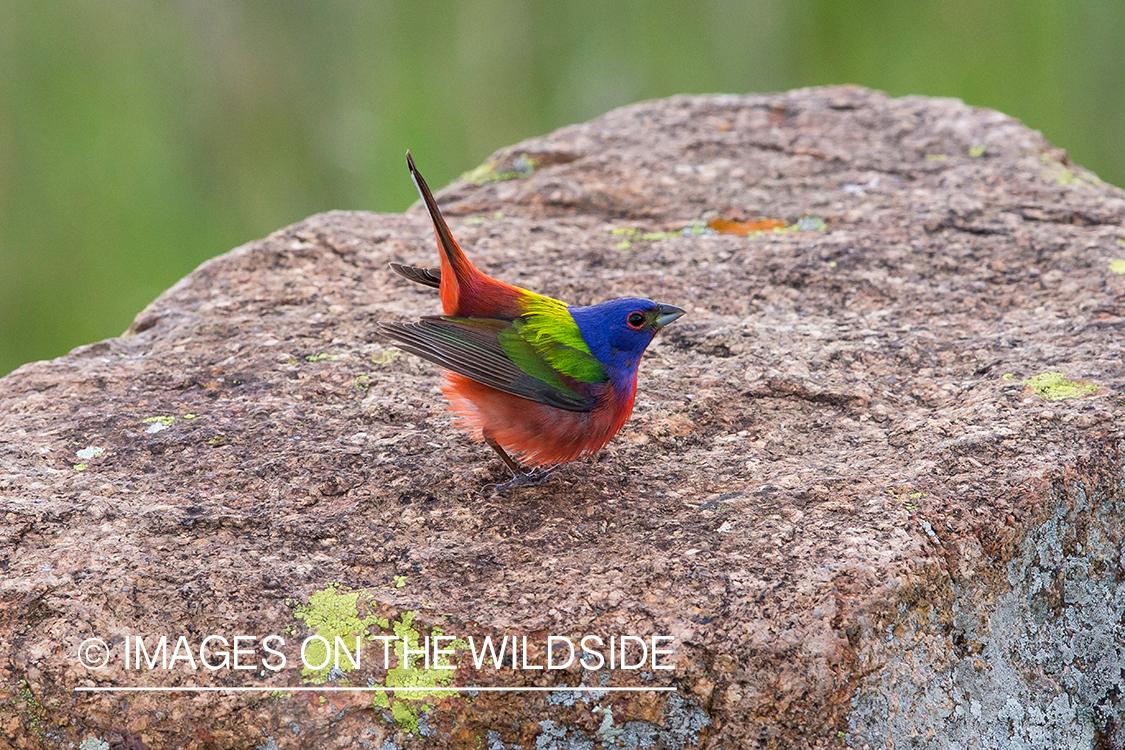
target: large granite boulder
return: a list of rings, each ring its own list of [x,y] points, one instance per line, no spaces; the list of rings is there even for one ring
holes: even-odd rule
[[[504,150],[438,195],[458,239],[490,275],[581,305],[625,294],[648,296],[689,309],[644,357],[634,419],[595,461],[567,465],[541,486],[497,491],[506,472],[490,451],[457,433],[441,403],[438,370],[381,342],[374,322],[437,312],[437,294],[392,275],[387,261],[432,265],[437,257],[429,222],[419,205],[402,215],[338,212],[319,215],[209,261],[157,299],[124,335],[20,368],[0,382],[0,748],[737,748],[1105,748],[1125,745],[1125,555],[1121,552],[1125,503],[1125,198],[1011,117],[944,99],[901,98],[846,86],[766,96],[687,96],[634,105]],[[541,669],[549,636],[649,639],[674,652],[640,668]],[[360,667],[321,665],[325,644],[359,633],[366,639]],[[522,645],[518,668],[472,663],[486,635]],[[401,655],[402,641],[437,637],[459,668]],[[198,653],[207,636],[243,637],[242,671],[220,665],[223,640]],[[172,692],[151,687],[262,688],[240,692]],[[503,692],[494,688],[584,686],[586,690]],[[271,633],[288,666],[262,651]],[[98,641],[104,641],[110,661],[97,670]]]

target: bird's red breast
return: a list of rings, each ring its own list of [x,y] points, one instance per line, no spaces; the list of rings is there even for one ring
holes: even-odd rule
[[[607,382],[603,402],[589,412],[566,411],[490,388],[460,374],[446,371],[443,393],[456,417],[457,425],[478,440],[487,434],[528,464],[538,467],[547,467],[592,455],[602,449],[627,421],[634,406],[636,379],[620,394]]]

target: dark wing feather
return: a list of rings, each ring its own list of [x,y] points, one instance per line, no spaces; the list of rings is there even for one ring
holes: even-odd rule
[[[570,390],[565,390],[530,375],[513,362],[499,343],[499,333],[512,325],[510,321],[486,318],[459,318],[427,317],[413,323],[379,323],[380,332],[394,341],[399,348],[487,386],[565,410],[581,412],[592,410],[597,400]]]
[[[427,268],[408,266],[398,263],[392,262],[388,264],[395,273],[411,281],[427,286],[440,289],[441,276],[441,272],[440,268]]]

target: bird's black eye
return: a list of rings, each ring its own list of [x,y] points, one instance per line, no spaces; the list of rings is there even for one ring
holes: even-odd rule
[[[640,312],[631,312],[627,318],[627,324],[634,330],[642,328],[646,321],[645,316]]]

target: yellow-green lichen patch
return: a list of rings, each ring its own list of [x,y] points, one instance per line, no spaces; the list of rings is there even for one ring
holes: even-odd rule
[[[44,736],[42,730],[42,724],[45,719],[45,711],[41,703],[35,696],[26,680],[20,680],[20,685],[19,692],[25,704],[27,715],[27,722],[36,738],[42,743]]]
[[[320,353],[313,355],[306,355],[305,360],[309,362],[317,362],[325,360],[336,361],[345,358],[347,355],[337,354]]]
[[[407,576],[403,575],[394,575],[394,584],[396,588],[402,588],[406,586]]]
[[[610,230],[610,236],[619,236],[623,238],[614,247],[619,250],[627,249],[638,241],[650,242],[676,238],[716,234],[716,231],[701,220],[691,220],[682,229],[674,231],[653,232],[643,233],[640,229],[633,227],[620,227]]]
[[[469,172],[462,174],[462,179],[474,185],[483,185],[488,183],[529,177],[535,171],[536,163],[535,159],[525,154],[521,154],[513,161],[511,169],[502,171],[497,170],[500,162],[493,160],[488,160]]]
[[[1088,396],[1098,391],[1098,385],[1067,379],[1060,371],[1049,371],[1032,377],[1025,381],[1025,385],[1044,398],[1051,401]]]
[[[444,657],[438,659],[427,668],[423,667],[421,656],[413,653],[422,649],[424,637],[414,625],[415,611],[402,612],[397,621],[393,623],[393,632],[399,639],[393,648],[398,665],[387,671],[385,687],[396,688],[392,697],[384,693],[376,694],[372,705],[384,708],[390,707],[393,719],[402,730],[412,733],[417,732],[419,716],[433,708],[429,700],[447,696],[449,692],[433,690],[439,687],[447,687],[452,683],[455,673],[454,664]],[[442,650],[456,650],[468,648],[467,643],[460,639],[448,642],[442,641]],[[433,651],[433,639],[442,636],[442,631],[435,626],[431,631],[431,654]],[[406,658],[404,643],[410,643],[411,655]]]
[[[387,364],[395,360],[399,357],[399,353],[397,350],[389,349],[382,349],[375,352],[371,355],[370,359],[373,364],[380,365]]]
[[[1074,172],[1058,164],[1049,174],[1049,178],[1053,175],[1054,180],[1061,186],[1070,186],[1078,183],[1078,177]]]
[[[73,464],[73,469],[80,472],[89,469],[89,465],[85,463]]]
[[[926,154],[924,158],[927,161],[945,161],[949,158],[947,154],[933,153],[931,154]]]
[[[391,707],[392,717],[402,730],[412,734],[418,732],[418,722],[420,711],[427,711],[432,707],[428,704],[422,706],[420,710],[414,706],[401,700],[396,700]]]
[[[465,181],[475,185],[481,185],[501,179],[495,169],[496,163],[490,160],[483,163],[474,169],[462,174],[461,177]]]
[[[919,510],[919,506],[915,503],[910,501],[924,498],[926,494],[919,492],[913,492],[906,488],[900,488],[896,491],[895,489],[888,490],[889,494],[901,503],[906,510],[910,512],[915,512]]]
[[[615,249],[622,250],[627,249],[631,246],[634,236],[640,233],[640,229],[629,227],[613,228],[609,234],[616,236],[624,236],[615,246]]]
[[[449,661],[440,661],[427,669],[419,666],[421,657],[413,653],[415,649],[421,649],[423,637],[413,624],[417,612],[407,611],[393,624],[393,631],[400,640],[394,646],[399,665],[387,671],[386,682],[387,687],[404,688],[395,692],[396,697],[408,697],[415,700],[438,696],[442,694],[428,689],[441,686],[447,686],[452,682],[455,670],[444,668],[450,666]],[[405,655],[405,643],[410,643],[412,652],[408,658]],[[440,629],[433,627],[432,636],[437,637],[442,635]]]
[[[1040,175],[1045,181],[1054,183],[1062,187],[1074,186],[1097,187],[1104,183],[1095,174],[1081,169],[1077,171],[1068,168],[1057,156],[1054,152],[1048,152],[1040,155],[1040,162],[1045,168]]]
[[[1117,274],[1125,275],[1125,258],[1121,259],[1116,259],[1110,262],[1109,267],[1110,271]]]
[[[380,618],[373,614],[366,617],[359,617],[359,598],[364,592],[340,592],[333,585],[310,596],[307,603],[298,607],[293,615],[304,622],[317,635],[322,637],[333,647],[337,635],[350,644],[356,635],[363,636],[370,625],[380,625]],[[303,666],[302,673],[307,683],[321,684],[325,682],[330,671],[336,667],[334,660],[328,659],[329,654],[324,644],[318,641],[314,641],[309,644],[306,654],[306,661],[311,664],[327,663],[324,667],[314,670]],[[345,656],[340,662],[339,669],[347,671],[352,667]]]
[[[969,152],[969,156],[972,158],[978,158],[984,155],[986,151],[986,146],[978,144],[970,147]]]

